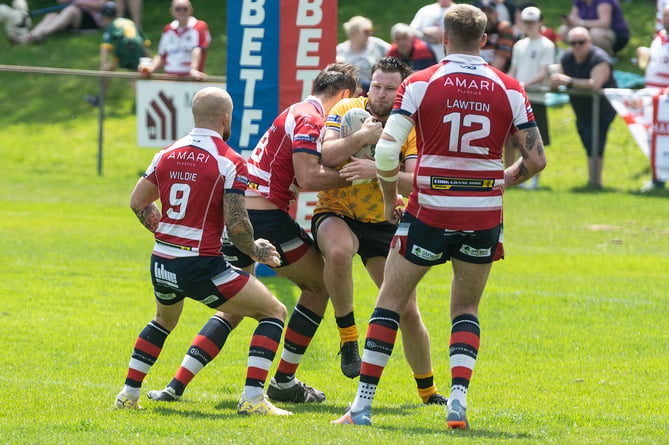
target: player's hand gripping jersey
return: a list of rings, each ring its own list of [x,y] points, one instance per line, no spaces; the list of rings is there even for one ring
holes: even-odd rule
[[[211,130],[196,128],[190,134],[157,153],[144,175],[146,179],[158,186],[161,201],[162,215],[155,235],[156,241],[153,254],[167,258],[198,256],[220,256],[221,243],[224,221],[223,199],[224,193],[244,193],[247,187],[247,170],[245,160],[224,142],[218,133]]]
[[[536,125],[528,98],[517,80],[488,65],[480,57],[455,54],[450,56],[438,64],[410,76],[400,85],[393,112],[409,116],[415,123],[418,157],[414,178],[414,185],[406,210],[424,222],[434,227],[456,230],[485,230],[499,225],[503,220],[502,205],[504,170],[502,158],[504,142],[510,132]]]
[[[262,137],[253,151],[248,161],[249,175],[249,188],[246,196],[260,195],[266,198],[283,211],[287,212],[291,202],[295,199],[299,188],[295,175],[293,163],[293,153],[298,152],[309,153],[320,157],[321,151],[321,133],[324,127],[324,109],[319,99],[310,95],[305,101],[292,105],[281,113]]]
[[[383,197],[378,183],[375,178],[372,182],[334,189],[320,191],[318,195],[319,201],[313,213],[333,212],[359,221],[375,223],[385,221],[383,202]],[[339,131],[342,119],[348,110],[355,108],[366,109],[368,100],[365,96],[356,98],[344,99],[340,101],[332,108],[326,121],[326,130],[331,129]],[[401,149],[400,162],[404,162],[407,158],[416,158],[416,137],[413,129]]]

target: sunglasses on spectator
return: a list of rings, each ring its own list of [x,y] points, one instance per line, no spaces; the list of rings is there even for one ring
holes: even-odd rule
[[[572,46],[580,45],[583,45],[587,43],[587,40],[575,40],[568,43]]]
[[[186,6],[178,6],[174,7],[174,10],[178,12],[184,12],[189,10],[190,9]]]

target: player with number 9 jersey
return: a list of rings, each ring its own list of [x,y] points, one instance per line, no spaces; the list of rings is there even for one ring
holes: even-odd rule
[[[400,113],[410,117],[416,124],[418,156],[413,188],[406,210],[427,224],[439,228],[455,230],[483,230],[498,226],[503,221],[502,202],[504,181],[503,146],[510,133],[536,125],[529,101],[524,90],[518,81],[485,63],[481,57],[454,53],[438,64],[410,76],[400,86],[392,113]]]
[[[162,214],[155,235],[156,242],[153,253],[158,256],[168,258],[200,256],[221,256],[221,239],[224,221],[223,201],[224,193],[244,193],[248,183],[246,161],[231,148],[212,130],[195,128],[191,133],[175,142],[155,155],[144,176],[149,181],[158,186],[161,200]]]

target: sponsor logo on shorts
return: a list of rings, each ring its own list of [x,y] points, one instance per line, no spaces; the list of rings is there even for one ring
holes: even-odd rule
[[[411,251],[412,255],[425,260],[429,261],[433,261],[437,260],[441,258],[443,254],[441,253],[435,253],[414,244]]]
[[[475,257],[489,257],[491,254],[491,248],[477,249],[468,245],[464,244],[460,247],[459,251],[464,254],[468,256]]]
[[[213,295],[211,295],[201,300],[201,303],[208,305],[218,300],[219,298],[220,297]]]
[[[157,282],[174,288],[178,288],[177,278],[176,274],[165,269],[164,264],[158,264],[157,261],[154,265],[154,275]]]
[[[177,295],[174,293],[164,293],[158,292],[156,291],[155,293],[156,297],[161,299],[162,300],[172,300],[177,298]]]

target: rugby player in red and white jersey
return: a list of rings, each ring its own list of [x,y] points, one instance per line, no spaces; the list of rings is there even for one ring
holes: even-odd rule
[[[452,383],[447,412],[448,428],[469,428],[466,415],[468,385],[478,352],[480,333],[478,307],[493,261],[502,258],[502,196],[504,187],[520,184],[543,169],[546,163],[543,145],[525,92],[517,81],[485,63],[478,50],[485,45],[486,15],[479,9],[464,3],[450,8],[444,16],[444,41],[447,57],[438,64],[408,77],[400,86],[393,110],[376,148],[377,175],[383,192],[386,219],[399,223],[386,264],[384,279],[368,326],[358,391],[349,411],[334,423],[371,425],[371,405],[383,370],[391,356],[402,311],[414,288],[431,267],[451,260],[453,272],[450,300],[451,323],[450,360]],[[405,212],[396,204],[398,156],[402,143],[415,125],[416,129],[418,156],[413,188]],[[509,132],[520,148],[522,157],[505,171],[502,160],[504,142]]]
[[[298,380],[295,375],[300,362],[324,315],[329,299],[323,280],[323,260],[309,236],[288,213],[289,206],[300,187],[310,190],[320,190],[348,185],[346,179],[340,177],[338,170],[320,165],[321,135],[324,128],[324,120],[332,106],[341,99],[355,93],[357,89],[357,71],[352,65],[334,64],[327,67],[315,78],[312,95],[286,109],[277,117],[258,143],[248,160],[249,186],[246,192],[246,205],[256,236],[267,239],[276,247],[281,259],[281,266],[276,268],[277,273],[288,278],[300,288],[301,293],[286,329],[283,352],[275,376],[271,380],[267,395],[274,400],[301,403],[319,403],[325,400],[325,394]],[[194,340],[172,382],[164,390],[149,391],[149,399],[161,401],[177,401],[182,394],[186,386],[199,371],[216,356],[225,342],[229,333],[242,319],[219,312],[209,320]],[[235,266],[246,269],[254,267],[254,260],[235,246],[224,243],[223,250],[227,259]]]
[[[292,415],[287,411],[275,407],[265,398],[264,385],[282,335],[287,310],[258,279],[246,272],[233,268],[221,254],[221,238],[225,222],[229,238],[239,249],[260,262],[274,264],[279,262],[278,252],[272,244],[262,239],[254,240],[253,228],[248,218],[243,195],[248,183],[246,163],[243,158],[224,142],[230,135],[232,101],[227,92],[218,88],[204,88],[194,96],[192,110],[195,125],[191,133],[156,154],[151,164],[132,192],[130,205],[143,225],[155,235],[155,244],[151,258],[151,275],[157,307],[155,317],[141,332],[134,346],[124,387],[117,396],[115,406],[121,409],[138,409],[141,385],[147,373],[158,358],[167,337],[177,324],[186,298],[191,298],[218,310],[223,310],[238,317],[250,316],[260,321],[251,339],[245,387],[238,406],[238,414]],[[154,203],[160,199],[162,213]]]
[[[208,76],[203,72],[208,49],[211,39],[207,23],[192,16],[193,9],[189,0],[172,0],[170,11],[174,19],[163,28],[156,55],[148,66],[141,66],[137,68],[143,75],[148,77],[162,66],[166,74],[173,74],[181,76],[189,76],[196,80],[205,80]]]

